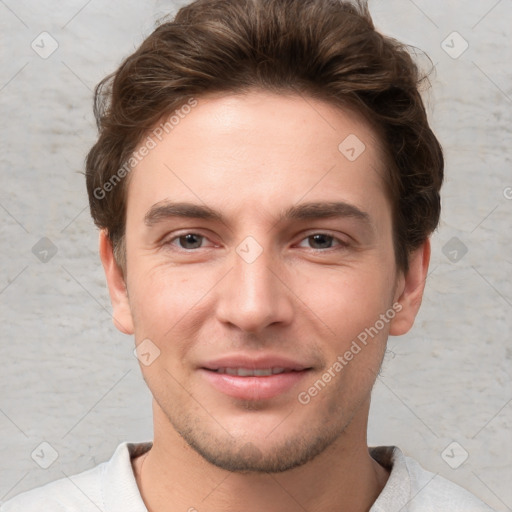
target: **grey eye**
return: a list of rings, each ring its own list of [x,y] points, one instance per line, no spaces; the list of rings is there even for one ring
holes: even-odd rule
[[[317,234],[311,235],[305,238],[304,241],[308,241],[311,245],[313,249],[328,249],[332,247],[333,243],[336,239],[332,236],[327,234],[319,233]]]
[[[199,248],[204,237],[200,235],[192,233],[189,233],[178,237],[174,240],[179,240],[181,248],[186,249],[194,249]],[[191,244],[193,246],[187,246],[187,244]]]

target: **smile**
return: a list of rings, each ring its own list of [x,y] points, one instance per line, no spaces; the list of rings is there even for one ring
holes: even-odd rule
[[[224,368],[219,368],[213,371],[223,374],[234,375],[242,377],[249,377],[254,376],[258,377],[263,376],[267,376],[279,374],[286,372],[294,371],[294,370],[283,368],[278,367],[272,368],[252,369],[248,368],[232,368],[226,367]]]

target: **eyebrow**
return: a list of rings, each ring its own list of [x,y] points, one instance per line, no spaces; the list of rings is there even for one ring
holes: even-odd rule
[[[292,206],[280,213],[278,222],[286,220],[308,220],[334,218],[354,218],[370,225],[372,224],[368,213],[351,204],[344,202],[310,202]],[[152,206],[145,215],[144,220],[145,224],[150,227],[163,221],[175,217],[201,219],[205,220],[216,221],[226,224],[226,220],[222,213],[207,206],[193,203],[183,202],[175,202],[164,200]]]

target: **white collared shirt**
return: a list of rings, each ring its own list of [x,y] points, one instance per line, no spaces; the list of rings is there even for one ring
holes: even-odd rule
[[[147,512],[136,482],[131,463],[131,459],[142,454],[150,448],[152,443],[124,443],[119,444],[110,460],[102,463],[86,471],[51,482],[43,486],[21,493],[0,506],[0,512]],[[372,457],[382,465],[390,469],[390,473],[387,483],[369,512],[492,512],[492,509],[463,488],[438,475],[425,470],[413,459],[404,455],[397,446],[382,446],[369,448]]]

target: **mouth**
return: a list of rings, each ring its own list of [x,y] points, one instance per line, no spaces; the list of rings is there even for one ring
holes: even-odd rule
[[[276,367],[272,368],[250,369],[252,368],[238,368],[222,367],[214,370],[206,369],[218,373],[223,374],[232,375],[240,377],[262,377],[298,371],[303,371],[301,370],[296,370],[289,368]]]
[[[199,373],[205,378],[206,382],[219,392],[232,398],[248,401],[267,400],[292,391],[314,368],[293,361],[277,358],[268,358],[252,359],[251,358],[227,358],[206,364],[198,369]]]

